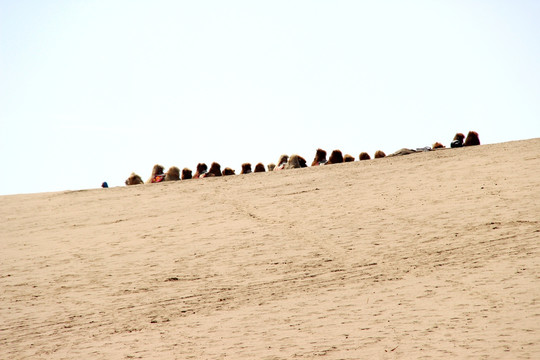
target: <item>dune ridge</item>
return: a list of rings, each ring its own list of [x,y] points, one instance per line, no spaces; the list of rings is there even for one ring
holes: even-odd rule
[[[294,358],[369,359],[468,359],[530,359],[540,357],[540,302],[540,138],[300,169],[134,186],[0,197],[0,281],[2,292],[0,303],[0,359],[144,358],[189,359],[289,359]]]

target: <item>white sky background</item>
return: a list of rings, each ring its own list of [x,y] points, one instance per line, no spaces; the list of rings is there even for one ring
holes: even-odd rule
[[[453,0],[449,1],[146,1],[48,1],[0,0],[0,194],[10,194],[98,188],[104,180],[111,186],[121,186],[132,171],[147,179],[154,164],[195,169],[197,162],[218,162],[239,172],[242,162],[277,162],[279,155],[297,153],[311,162],[318,146],[328,151],[339,149],[358,158],[359,152],[381,150],[390,153],[403,147],[423,147],[439,141],[448,146],[455,133],[476,130],[483,144],[540,137],[540,1]]]

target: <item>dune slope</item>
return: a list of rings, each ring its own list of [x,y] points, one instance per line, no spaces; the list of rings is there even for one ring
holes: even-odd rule
[[[116,188],[0,197],[0,319],[0,358],[5,359],[102,359],[172,358],[185,359],[267,359],[316,358],[341,359],[540,358],[540,139],[527,140],[302,169]]]

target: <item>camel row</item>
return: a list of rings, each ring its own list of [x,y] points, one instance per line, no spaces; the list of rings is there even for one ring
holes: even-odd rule
[[[180,172],[179,168],[175,166],[170,167],[167,172],[164,172],[165,168],[161,165],[154,165],[151,176],[146,183],[156,183],[166,181],[173,181],[193,179],[199,179],[209,177],[236,175],[235,171],[228,166],[221,171],[221,165],[214,161],[209,167],[204,163],[199,163],[196,168],[195,175],[190,168],[185,168]],[[278,160],[277,164],[271,163],[265,167],[262,163],[256,164],[253,171],[250,163],[242,163],[240,174],[245,174],[270,171],[275,171],[307,167],[307,162],[305,158],[296,154],[290,156],[286,155],[281,155]],[[333,150],[327,160],[327,152],[320,148],[316,150],[314,159],[310,166],[315,166],[328,165],[355,161],[354,156],[347,154],[343,155],[340,150]],[[475,131],[470,131],[466,137],[461,133],[456,134],[450,145],[451,149],[466,146],[480,145],[480,141],[478,135]],[[417,152],[442,149],[446,148],[442,143],[436,142],[430,147],[414,149],[401,149],[389,155],[388,156],[396,156],[405,155]],[[133,172],[125,182],[126,185],[145,184],[141,177]],[[359,161],[367,160],[371,159],[370,155],[365,152],[361,152],[358,157]],[[381,150],[377,150],[374,154],[375,159],[386,157],[387,155]]]

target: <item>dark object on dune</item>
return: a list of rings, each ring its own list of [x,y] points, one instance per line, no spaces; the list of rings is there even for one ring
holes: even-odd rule
[[[147,183],[158,183],[163,181],[165,177],[164,171],[164,167],[161,165],[157,164],[153,167],[152,171],[151,176],[147,181]]]
[[[248,174],[252,173],[251,163],[244,163],[240,166],[242,167],[240,175],[241,174]]]
[[[134,173],[130,173],[132,174],[126,179],[125,184],[129,186],[129,185],[133,185],[144,184],[144,183],[141,177],[138,175]]]
[[[205,176],[207,177],[212,176],[222,176],[220,163],[214,162],[213,162],[210,167],[209,171],[207,172]]]
[[[459,148],[463,146],[463,142],[465,138],[464,134],[460,133],[456,133],[456,134],[453,140],[450,145],[451,145],[451,148]]]
[[[262,172],[266,172],[264,164],[260,163],[256,164],[254,171],[255,173]]]
[[[473,131],[469,131],[469,132],[466,138],[463,146],[473,146],[480,145],[480,142],[479,137],[477,132]]]
[[[289,158],[287,163],[284,167],[284,169],[292,169],[301,168],[300,160],[298,155],[294,154],[292,154]]]
[[[275,166],[273,171],[278,171],[284,169],[289,159],[289,156],[285,154],[284,154],[279,157],[279,158],[277,166]]]
[[[101,186],[103,188],[108,188],[109,187],[107,182],[103,182]]]
[[[369,160],[371,159],[370,155],[366,152],[362,152],[361,154],[360,152],[359,159],[360,161],[365,160]]]
[[[235,175],[235,170],[234,170],[229,167],[227,167],[223,170],[222,175],[224,176],[228,176]]]
[[[178,167],[174,166],[171,166],[165,174],[164,182],[165,181],[176,181],[180,180],[180,171]]]
[[[355,159],[352,155],[348,154],[347,153],[344,157],[344,162],[354,162],[355,160]]]
[[[316,150],[316,154],[312,163],[311,166],[317,166],[326,164],[327,160],[326,158],[327,154],[325,150],[319,148]]]
[[[446,147],[441,143],[439,142],[436,142],[432,145],[432,149],[442,149]]]
[[[343,163],[343,156],[341,151],[339,150],[333,150],[326,165],[333,164]]]
[[[181,179],[184,180],[192,179],[192,170],[189,169],[189,168],[185,168],[182,170],[182,174]]]
[[[204,176],[207,172],[208,167],[207,166],[205,163],[198,163],[195,174],[193,177],[194,179],[203,178],[204,178]]]
[[[386,157],[386,155],[383,151],[379,150],[377,150],[374,155],[374,156],[377,160],[377,158],[382,158]]]
[[[307,167],[307,163],[306,159],[301,156],[298,156],[298,158],[301,168],[303,168]]]

